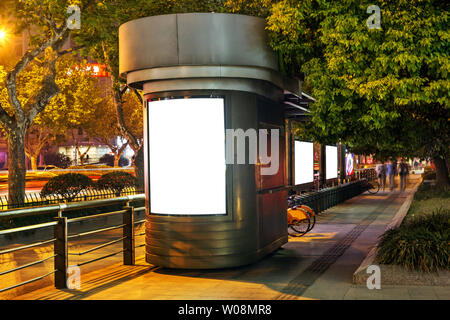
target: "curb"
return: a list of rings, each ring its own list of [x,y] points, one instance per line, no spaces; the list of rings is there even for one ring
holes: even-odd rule
[[[381,281],[383,285],[417,285],[446,286],[450,285],[450,271],[445,270],[439,271],[436,273],[427,273],[416,271],[411,271],[399,266],[391,265],[379,265],[382,277]],[[366,257],[361,264],[353,274],[353,284],[362,284],[366,286],[367,278],[371,275],[365,272],[369,266],[374,264],[376,258],[376,254],[379,242],[378,241],[368,253]],[[399,227],[403,221],[410,207],[418,188],[423,181],[423,178],[420,178],[416,185],[410,193],[392,220],[387,226],[385,231]]]

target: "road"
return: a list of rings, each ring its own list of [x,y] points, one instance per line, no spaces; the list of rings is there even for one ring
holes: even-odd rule
[[[33,180],[31,181],[27,181],[26,184],[26,192],[29,193],[36,193],[40,192],[42,188],[48,180]],[[0,196],[7,195],[8,193],[8,183],[6,182],[0,182]]]
[[[46,171],[49,173],[55,175],[67,173],[79,173],[87,175],[94,181],[98,180],[102,174],[107,173],[113,171],[121,171],[130,172],[132,171],[128,166],[123,168],[111,168],[89,169],[60,169],[53,171]],[[45,174],[47,172],[40,171],[27,171],[26,192],[29,193],[39,193],[43,187],[50,177],[51,176],[41,177],[36,177],[36,174]],[[0,196],[4,196],[8,194],[8,171],[2,170],[0,173]]]

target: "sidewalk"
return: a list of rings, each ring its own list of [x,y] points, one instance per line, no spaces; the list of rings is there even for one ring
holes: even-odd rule
[[[449,287],[385,286],[381,282],[381,290],[370,290],[363,286],[352,285],[352,276],[378,238],[388,225],[414,185],[418,180],[418,176],[411,176],[407,192],[380,193],[375,195],[364,194],[326,211],[318,217],[316,226],[312,232],[301,238],[293,238],[281,249],[257,263],[245,267],[217,270],[176,270],[157,267],[146,264],[143,257],[137,259],[136,266],[124,266],[119,263],[95,271],[82,274],[80,291],[66,290],[57,290],[50,286],[15,298],[20,300],[55,299],[79,299],[136,300],[145,299],[168,300],[223,300],[258,299],[262,300],[283,299],[450,299]]]

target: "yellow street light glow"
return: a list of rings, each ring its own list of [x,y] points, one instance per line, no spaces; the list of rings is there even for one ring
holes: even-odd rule
[[[7,36],[7,33],[3,30],[0,29],[0,40],[4,40]]]

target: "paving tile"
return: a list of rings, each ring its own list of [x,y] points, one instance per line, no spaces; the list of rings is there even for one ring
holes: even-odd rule
[[[411,299],[418,300],[437,300],[438,296],[432,286],[427,287],[423,286],[419,287],[409,287],[408,290],[409,294],[411,297]]]
[[[436,286],[437,287],[433,287],[433,289],[439,300],[450,300],[450,287],[446,287]]]

